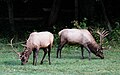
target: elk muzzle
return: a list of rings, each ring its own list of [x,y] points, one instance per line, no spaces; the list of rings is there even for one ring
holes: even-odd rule
[[[103,52],[98,51],[96,54],[96,56],[101,57],[99,58],[104,59],[104,57]]]

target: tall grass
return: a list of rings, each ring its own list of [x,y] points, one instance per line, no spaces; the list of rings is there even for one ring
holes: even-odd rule
[[[17,55],[13,52],[11,47],[7,45],[8,41],[5,41],[1,40],[4,42],[0,43],[0,75],[119,75],[120,73],[120,47],[111,47],[111,49],[109,50],[104,51],[104,53],[105,59],[101,59],[92,54],[92,59],[90,60],[88,60],[88,53],[85,49],[85,59],[81,59],[81,51],[79,47],[77,46],[73,46],[65,45],[65,46],[62,51],[62,58],[56,58],[56,51],[57,43],[55,43],[51,53],[51,65],[48,64],[48,59],[47,55],[44,61],[42,66],[41,64],[40,66],[40,61],[42,57],[43,53],[42,49],[41,51],[40,49],[37,66],[33,66],[32,63],[32,53],[29,60],[27,64],[23,65],[20,65],[20,60],[19,60]],[[22,46],[18,46],[16,47],[18,51],[22,51],[23,49],[23,47]]]

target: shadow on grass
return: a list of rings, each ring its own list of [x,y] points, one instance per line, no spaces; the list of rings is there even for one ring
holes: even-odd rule
[[[83,59],[79,56],[78,56],[67,55],[60,58],[56,58],[55,56],[51,57],[54,58],[52,60],[57,62],[52,62],[51,60],[51,65],[56,64],[60,65],[62,63],[58,61],[60,61],[60,59],[74,59],[78,60],[76,59],[83,60],[89,60],[87,56],[83,58],[85,59]],[[2,64],[7,65],[13,65],[11,66],[21,65],[21,62],[20,61],[16,61],[12,60],[14,61],[3,61]],[[100,58],[96,57],[91,57],[91,60],[102,60]],[[48,64],[48,60],[47,59],[43,61],[43,65]],[[40,65],[38,61],[37,64],[38,65]],[[29,63],[26,64],[33,64],[29,62]]]
[[[62,55],[61,58],[60,57],[56,58],[56,56],[53,56],[53,58],[60,59],[81,59],[81,60],[88,59],[89,61],[89,57],[85,56],[84,55],[84,59],[81,58],[83,57],[79,56],[69,55]],[[98,60],[102,58],[100,58],[96,56],[97,57],[91,57],[91,60]]]
[[[3,64],[6,65],[14,65],[12,66],[16,65],[20,65],[20,62],[16,61],[4,61]]]

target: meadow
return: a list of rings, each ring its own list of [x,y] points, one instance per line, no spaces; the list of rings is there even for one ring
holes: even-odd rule
[[[98,58],[100,57],[96,57],[93,53],[92,55],[92,59],[90,60],[88,60],[88,51],[87,53],[86,49],[84,53],[85,59],[81,59],[81,52],[80,47],[76,46],[72,46],[66,45],[65,46],[62,51],[62,58],[56,58],[56,51],[57,47],[56,43],[52,49],[51,54],[51,65],[48,64],[48,59],[47,55],[44,61],[42,66],[41,64],[40,66],[40,61],[42,57],[44,51],[40,50],[38,59],[37,66],[32,65],[32,53],[27,64],[23,65],[21,65],[21,63],[17,55],[13,52],[11,47],[6,43],[2,43],[1,41],[0,46],[0,75],[120,75],[120,47],[118,46],[112,47],[108,50],[105,50],[104,53],[105,58],[103,59]],[[16,47],[17,51],[23,51],[23,47],[21,45],[17,45]]]

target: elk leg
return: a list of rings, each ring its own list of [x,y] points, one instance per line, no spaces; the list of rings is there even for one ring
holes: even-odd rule
[[[34,49],[33,52],[33,65],[36,65],[38,56],[38,50]]]
[[[86,47],[89,54],[89,61],[91,58],[91,52],[89,48],[87,47]]]
[[[61,48],[61,44],[59,44],[58,47],[57,51],[57,55],[56,58],[58,58],[58,54]]]
[[[44,53],[44,54],[40,63],[41,64],[43,64],[43,61],[47,53],[47,49],[45,48],[43,49]]]
[[[35,50],[33,50],[33,65],[35,65]]]
[[[51,48],[49,45],[48,50],[48,54],[49,66],[51,64],[50,60],[50,56]]]
[[[60,50],[60,59],[61,57],[61,51],[64,46],[66,43],[67,42],[61,42],[58,46],[57,53],[57,57],[58,59],[58,54]]]
[[[84,50],[82,45],[81,48],[82,59],[84,59]]]
[[[36,54],[36,63],[37,65],[38,55],[39,51],[37,49]]]

